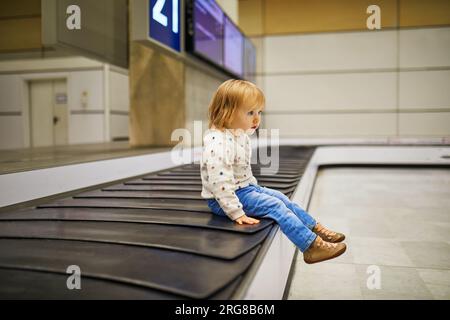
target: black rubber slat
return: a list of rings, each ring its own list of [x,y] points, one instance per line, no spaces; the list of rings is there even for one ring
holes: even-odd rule
[[[199,193],[203,190],[201,186],[184,186],[166,185],[162,186],[148,185],[133,185],[119,184],[108,187],[103,188],[100,190],[107,191],[182,191],[180,192],[189,191],[195,191]],[[283,193],[287,193],[295,190],[296,186],[284,188],[276,188]]]
[[[157,181],[145,180],[139,179],[131,180],[123,184],[130,185],[151,185],[155,186],[176,185],[183,186],[187,185],[190,186],[194,185],[201,186],[202,184],[201,180],[197,179],[183,180],[169,181],[171,180]],[[258,184],[264,186],[275,189],[282,188],[292,187],[297,185],[299,183],[296,181],[291,183],[271,182],[262,182],[258,181]]]
[[[255,247],[268,235],[270,227],[251,235],[243,234],[239,237],[235,233],[201,228],[150,224],[102,222],[48,221],[35,221],[31,224],[27,221],[2,221],[0,225],[0,238],[20,238],[73,240],[125,244],[165,249],[202,255],[229,260],[234,259]]]
[[[186,181],[201,181],[200,175],[180,176],[153,176],[149,175],[151,176],[146,176],[142,178],[143,180],[148,181],[156,181],[159,183],[161,180],[164,184],[164,182],[169,181],[181,181],[179,182]],[[259,183],[271,182],[290,183],[298,181],[298,178],[279,178],[276,176],[272,176],[270,177],[257,179]]]
[[[226,217],[222,217],[211,214],[206,214],[190,211],[165,210],[155,209],[97,208],[57,208],[29,209],[25,209],[20,211],[6,212],[0,214],[0,221],[14,221],[27,220],[32,222],[41,220],[54,221],[95,221],[141,223],[170,225],[187,226],[212,229],[224,230],[232,232],[247,233],[255,233],[265,228],[274,222],[269,219],[261,219],[259,224],[253,225],[238,225]]]
[[[263,172],[261,168],[252,169],[252,172],[255,177],[257,177],[262,174],[265,175],[265,174],[270,175],[276,175],[280,174],[285,175],[291,175],[295,176],[304,171],[302,167],[304,166],[302,165],[299,169],[291,170],[280,169],[276,170],[272,168],[273,169],[265,168]],[[181,173],[189,173],[193,174],[200,173],[200,167],[199,167],[195,169],[181,169],[174,171],[165,171],[160,173],[162,173],[166,172]]]
[[[101,190],[108,191],[124,191],[128,190],[143,191],[192,191],[201,192],[202,188],[201,186],[183,186],[183,187],[175,185],[160,185],[162,186],[154,185],[135,185],[119,184],[114,185],[102,188]]]
[[[129,185],[138,184],[155,185],[159,186],[170,185],[184,186],[185,185],[191,186],[195,185],[200,186],[203,184],[200,180],[196,179],[182,180],[183,181],[177,180],[178,181],[164,180],[155,181],[139,179],[134,179],[136,180],[132,180],[124,182],[124,184]]]
[[[293,162],[288,163],[283,161],[279,162],[277,166],[274,164],[269,162],[267,165],[260,165],[252,164],[251,167],[253,173],[259,173],[256,171],[263,169],[273,169],[278,166],[278,172],[283,173],[294,173],[300,171],[299,168],[303,167],[307,164],[307,160],[300,159]],[[195,171],[200,169],[200,164],[196,164],[192,166],[188,165],[181,167],[170,169],[167,170],[177,171],[190,170]]]
[[[81,274],[95,279],[106,279],[155,289],[192,298],[206,298],[229,284],[247,269],[258,251],[259,246],[233,261],[211,258],[179,252],[135,246],[85,242],[56,240],[0,239],[0,266],[6,268],[19,268],[29,270],[37,270],[64,273],[69,265],[78,265],[81,270]]]
[[[145,191],[123,191],[119,192],[115,191],[93,190],[95,191],[90,191],[81,193],[73,196],[73,198],[79,199],[82,198],[127,198],[158,199],[175,199],[198,200],[204,200],[199,192],[195,191],[169,191],[161,192],[151,191],[153,192]]]
[[[158,199],[176,199],[197,200],[201,200],[205,201],[201,196],[199,192],[195,191],[185,191],[161,192],[151,191],[153,192],[145,191],[120,191],[122,192],[112,191],[95,190],[81,193],[73,196],[73,198],[79,199],[82,198],[127,198]]]
[[[153,175],[146,176],[143,178],[156,178],[163,179],[169,177],[193,177],[200,176],[199,172],[164,172]],[[282,179],[298,179],[300,176],[300,174],[286,174],[264,175],[255,175],[254,173],[255,178],[258,180],[266,178],[272,178],[274,177]]]
[[[94,279],[87,277],[81,277],[80,286],[80,290],[71,290],[67,289],[67,281],[69,274],[63,273],[47,272],[17,269],[8,269],[0,268],[0,299],[17,300],[25,299],[34,300],[100,300],[175,300],[186,299],[186,297],[148,288],[100,279]],[[208,298],[213,300],[218,299],[222,300],[229,299],[231,295],[236,288],[242,277],[238,277],[229,285],[224,289],[219,291]]]
[[[92,207],[115,208],[130,208],[153,209],[163,209],[172,210],[193,211],[211,214],[211,212],[205,200],[184,200],[162,199],[128,199],[126,198],[122,199],[118,198],[92,199],[89,198],[85,199],[76,199],[66,198],[68,199],[56,200],[46,204],[39,205],[38,208],[65,207]]]
[[[146,300],[185,299],[185,297],[171,294],[157,290],[100,279],[94,279],[87,277],[81,277],[81,290],[68,290],[66,282],[70,274],[17,269],[0,269],[0,299],[6,299],[19,300],[23,299],[42,300],[72,300],[77,299],[88,300],[95,299],[122,300],[126,299],[137,300]]]

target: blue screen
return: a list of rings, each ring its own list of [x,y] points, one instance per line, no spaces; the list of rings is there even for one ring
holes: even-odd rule
[[[245,38],[244,55],[244,78],[250,80],[250,81],[254,81],[256,70],[256,50],[252,42],[247,38]]]
[[[224,36],[224,64],[225,68],[229,70],[233,73],[239,76],[243,76],[243,56],[244,38],[242,34],[239,30],[227,16],[225,19]]]
[[[186,47],[188,51],[204,59],[210,63],[220,67],[225,71],[241,78],[252,80],[254,77],[256,69],[256,52],[255,48],[251,42],[224,12],[215,0],[187,0],[187,26]]]
[[[180,35],[181,31],[180,26],[181,26],[180,19],[181,21],[180,12],[180,0],[149,0],[149,37],[179,52],[180,50]]]
[[[195,29],[194,48],[195,52],[201,54],[220,66],[223,66],[223,24],[224,14],[220,7],[212,0],[196,0],[194,4],[194,23]]]

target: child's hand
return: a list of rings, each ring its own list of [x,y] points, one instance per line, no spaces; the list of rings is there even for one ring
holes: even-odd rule
[[[260,222],[259,220],[249,217],[245,215],[242,216],[235,220],[238,224],[242,225],[243,224],[256,224]]]

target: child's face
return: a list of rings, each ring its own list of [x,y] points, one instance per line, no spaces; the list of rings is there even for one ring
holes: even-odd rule
[[[253,134],[260,124],[261,118],[261,114],[264,106],[259,106],[257,107],[240,107],[236,112],[233,120],[230,124],[230,129],[240,129],[244,130],[247,134]]]

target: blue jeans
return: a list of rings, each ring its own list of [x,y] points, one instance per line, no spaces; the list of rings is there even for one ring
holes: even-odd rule
[[[243,210],[248,216],[262,218],[270,218],[276,221],[279,225],[282,231],[302,252],[306,251],[315,239],[317,235],[311,231],[316,224],[316,220],[312,217],[296,203],[290,201],[288,197],[279,191],[253,184],[237,190],[235,192],[243,206]],[[209,207],[214,214],[226,217],[226,214],[215,199],[213,198],[207,200]]]

